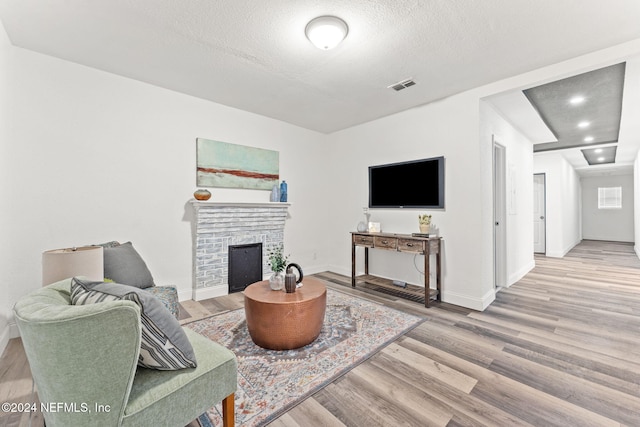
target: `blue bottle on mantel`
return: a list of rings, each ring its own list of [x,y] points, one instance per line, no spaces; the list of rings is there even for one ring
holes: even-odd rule
[[[284,179],[280,185],[280,202],[287,202],[287,185],[286,181],[285,182]]]

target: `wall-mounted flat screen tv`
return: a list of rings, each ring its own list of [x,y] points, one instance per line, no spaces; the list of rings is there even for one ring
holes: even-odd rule
[[[445,165],[444,156],[369,167],[369,208],[419,208],[444,209],[444,176]]]

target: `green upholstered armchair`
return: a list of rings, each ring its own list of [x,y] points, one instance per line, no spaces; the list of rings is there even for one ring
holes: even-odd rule
[[[43,413],[47,426],[185,426],[219,401],[223,401],[224,426],[234,426],[234,395],[237,385],[237,361],[232,352],[188,329],[184,329],[194,350],[198,367],[171,371],[155,370],[137,367],[141,336],[140,307],[133,302],[122,300],[86,305],[72,305],[70,297],[71,279],[66,279],[35,291],[19,300],[13,309],[41,403],[52,406]]]

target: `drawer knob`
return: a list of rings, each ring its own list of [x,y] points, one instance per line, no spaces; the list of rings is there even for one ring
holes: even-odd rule
[[[414,246],[413,243],[407,243],[408,248],[409,247],[413,247]]]
[[[388,244],[388,241],[384,240],[381,242],[384,244]]]

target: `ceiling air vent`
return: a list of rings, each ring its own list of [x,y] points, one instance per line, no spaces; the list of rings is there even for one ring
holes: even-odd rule
[[[394,91],[399,91],[416,84],[411,78],[409,78],[389,86],[387,87],[396,90]]]

